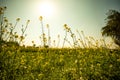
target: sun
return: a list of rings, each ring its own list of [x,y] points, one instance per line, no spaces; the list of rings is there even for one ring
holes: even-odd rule
[[[55,6],[50,2],[41,2],[41,4],[39,6],[39,12],[41,16],[49,17],[53,15],[55,11]]]

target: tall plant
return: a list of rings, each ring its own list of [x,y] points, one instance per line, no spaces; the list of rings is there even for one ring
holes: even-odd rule
[[[39,19],[41,23],[42,33],[42,42],[43,44],[42,45],[44,48],[49,46],[46,45],[47,42],[47,40],[44,30],[43,21],[43,17],[41,16],[40,15]]]
[[[73,40],[73,46],[74,48],[77,47],[77,43],[75,34],[73,33],[70,27],[66,24],[64,24],[65,35],[63,43],[63,48],[66,40],[71,46],[71,44],[67,39],[67,34],[70,33],[71,37]]]
[[[4,14],[7,7],[0,7],[0,44],[2,40],[3,41],[4,28],[6,28],[5,23],[6,22],[8,22],[8,20],[4,20]]]

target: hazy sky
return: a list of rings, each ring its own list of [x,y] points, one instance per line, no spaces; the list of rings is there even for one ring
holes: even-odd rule
[[[60,44],[62,44],[65,33],[63,27],[64,23],[65,24],[69,25],[75,34],[77,35],[76,30],[77,28],[79,31],[83,30],[86,36],[92,36],[97,39],[101,38],[101,29],[105,24],[106,13],[111,9],[118,10],[119,12],[120,8],[120,0],[0,0],[0,6],[7,6],[7,10],[5,15],[11,23],[15,23],[16,18],[21,18],[21,20],[15,30],[20,32],[20,28],[22,24],[25,25],[27,19],[31,20],[31,21],[26,32],[27,36],[26,39],[25,44],[30,44],[33,39],[37,44],[41,44],[40,41],[39,37],[41,34],[41,25],[39,20],[39,16],[43,16],[43,18],[44,28],[48,23],[50,26],[50,33],[53,41],[54,39],[57,40],[57,35],[59,34],[61,39]],[[41,11],[41,5],[46,3],[51,6],[53,10],[51,10],[51,13],[48,9],[47,11],[49,11],[46,13],[50,13],[52,14],[47,14],[43,15],[43,14]],[[49,9],[49,6],[48,7]]]

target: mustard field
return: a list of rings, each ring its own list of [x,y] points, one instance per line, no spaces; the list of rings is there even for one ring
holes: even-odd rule
[[[101,48],[99,49],[83,49],[79,48],[75,49],[65,48],[57,49],[59,48],[38,48],[32,47],[28,48],[22,47],[16,47],[12,46],[14,47],[9,47],[3,48],[1,52],[0,53],[0,80],[116,80],[120,79],[120,51],[119,49],[113,50]]]

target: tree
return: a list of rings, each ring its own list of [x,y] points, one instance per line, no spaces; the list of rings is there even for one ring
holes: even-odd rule
[[[120,12],[119,12],[115,10],[109,10],[108,14],[106,15],[108,15],[106,19],[107,21],[106,27],[105,25],[102,29],[102,36],[108,36],[112,38],[114,40],[115,44],[117,44],[120,48]]]

